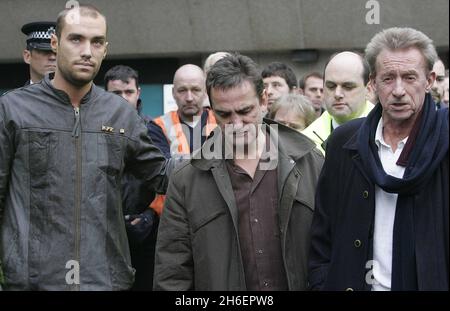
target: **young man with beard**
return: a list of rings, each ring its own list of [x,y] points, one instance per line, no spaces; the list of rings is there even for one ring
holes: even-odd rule
[[[57,18],[56,34],[51,37],[52,50],[57,54],[57,67],[54,77],[47,75],[42,82],[9,92],[0,98],[0,183],[1,247],[0,251],[5,279],[4,288],[14,290],[128,290],[134,282],[134,271],[131,264],[121,204],[121,182],[123,174],[128,172],[140,179],[145,179],[150,190],[164,192],[167,185],[166,173],[170,170],[166,160],[148,137],[145,123],[125,100],[94,85],[93,81],[107,52],[107,26],[105,17],[93,6],[83,5],[78,8],[65,9]]]

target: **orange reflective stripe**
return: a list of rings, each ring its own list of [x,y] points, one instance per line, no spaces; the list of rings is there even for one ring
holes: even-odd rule
[[[169,113],[171,113],[172,127],[175,131],[175,137],[178,143],[177,150],[179,154],[189,154],[190,152],[190,148],[185,135],[182,129],[182,127],[177,111],[173,111]]]
[[[164,134],[170,145],[174,143],[177,144],[177,152],[180,154],[190,154],[190,148],[186,137],[182,129],[181,121],[180,120],[177,111],[172,111],[162,116],[155,119],[154,120],[155,123],[162,128]],[[161,215],[163,209],[166,196],[157,194],[155,198],[149,206],[151,208],[159,215]],[[208,114],[207,123],[205,129],[206,136],[209,136],[212,131],[217,127],[217,123],[214,114],[212,110],[208,109]]]
[[[163,119],[162,121],[162,117],[159,117],[153,120],[161,129],[162,129],[165,136],[167,137],[167,134],[165,125]]]
[[[190,154],[190,150],[189,145],[187,139],[184,134],[182,127],[177,111],[171,111],[153,120],[162,129],[165,136],[170,146],[170,150],[173,155],[174,150],[178,154]]]
[[[208,109],[208,115],[206,127],[205,132],[206,136],[208,137],[213,130],[217,127],[217,123],[213,112],[212,110]]]
[[[164,195],[157,194],[154,200],[150,203],[149,207],[152,209],[160,216],[162,212],[166,196]]]

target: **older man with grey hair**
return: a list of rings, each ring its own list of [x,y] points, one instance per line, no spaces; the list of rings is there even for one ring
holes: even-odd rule
[[[432,69],[437,55],[431,40],[422,32],[409,28],[390,28],[375,35],[366,48],[366,57],[371,69],[371,82],[380,101],[366,118],[351,121],[335,130],[329,140],[325,163],[318,184],[316,196],[316,209],[311,232],[312,244],[309,261],[309,280],[312,289],[336,290],[448,290],[449,258],[449,184],[448,150],[449,144],[448,109],[436,110],[430,91],[436,76]]]

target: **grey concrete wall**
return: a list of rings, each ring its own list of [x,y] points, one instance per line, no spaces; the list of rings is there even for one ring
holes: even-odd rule
[[[108,18],[109,26],[110,58],[142,58],[166,56],[180,56],[184,57],[204,55],[210,52],[220,50],[236,50],[246,53],[260,54],[271,53],[288,53],[292,50],[310,48],[325,50],[356,48],[363,48],[371,37],[381,29],[394,26],[408,26],[417,28],[428,34],[441,50],[448,51],[449,39],[449,0],[378,0],[380,7],[380,25],[370,25],[366,23],[366,0],[127,0],[91,0]],[[0,62],[19,62],[25,39],[20,29],[24,23],[37,20],[54,20],[58,12],[65,7],[66,0],[0,0],[0,18],[2,29],[0,33]]]

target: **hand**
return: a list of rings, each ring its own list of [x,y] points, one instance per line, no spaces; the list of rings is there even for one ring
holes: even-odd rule
[[[125,215],[125,221],[128,236],[130,244],[135,246],[140,244],[144,242],[147,237],[149,236],[152,231],[155,220],[155,215],[153,210],[149,209],[144,212],[140,214],[136,215]]]

